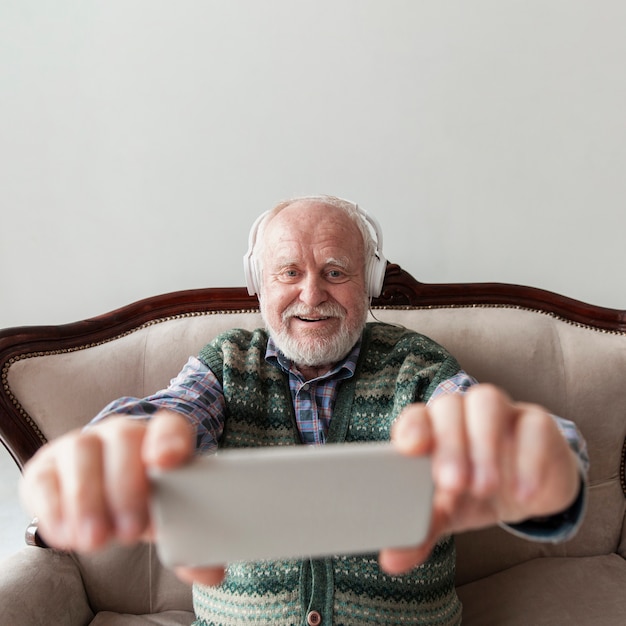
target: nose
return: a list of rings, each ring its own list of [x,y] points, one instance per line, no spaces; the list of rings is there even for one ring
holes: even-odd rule
[[[314,307],[327,300],[327,294],[323,280],[323,278],[318,275],[309,272],[300,283],[300,288],[299,299],[308,306]]]

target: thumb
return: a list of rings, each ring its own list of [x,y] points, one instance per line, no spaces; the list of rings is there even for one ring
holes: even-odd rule
[[[214,586],[220,584],[223,580],[225,576],[225,569],[222,567],[209,567],[205,568],[197,567],[193,568],[189,567],[176,567],[175,570],[176,575],[183,581],[191,584],[198,583],[209,586]]]
[[[432,428],[430,421],[429,412],[425,404],[412,404],[405,408],[394,422],[391,435],[391,439],[397,449],[404,454],[409,455],[424,455],[432,452],[433,442]]]
[[[161,410],[156,413],[149,423],[143,443],[142,452],[143,460],[147,466],[165,469],[176,467],[185,463],[192,457],[194,450],[194,442],[195,432],[188,420],[183,415],[167,410]]]

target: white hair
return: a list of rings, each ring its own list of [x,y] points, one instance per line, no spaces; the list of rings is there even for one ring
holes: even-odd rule
[[[263,269],[263,262],[264,232],[269,222],[284,209],[297,202],[305,202],[318,203],[340,209],[357,227],[362,236],[364,248],[364,269],[368,264],[369,259],[374,256],[377,244],[373,237],[370,227],[360,213],[355,203],[335,196],[327,195],[312,195],[292,198],[281,202],[271,209],[260,223],[258,227],[253,249],[253,255],[260,274]]]

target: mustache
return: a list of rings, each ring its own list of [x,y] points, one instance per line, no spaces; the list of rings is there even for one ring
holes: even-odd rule
[[[308,307],[308,306],[296,303],[284,310],[282,316],[283,321],[293,317],[311,318],[312,319],[319,317],[331,317],[343,319],[346,314],[345,310],[339,305],[335,303],[323,303],[316,307]]]

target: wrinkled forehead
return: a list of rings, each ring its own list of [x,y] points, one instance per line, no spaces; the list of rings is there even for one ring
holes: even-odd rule
[[[363,237],[354,220],[349,217],[346,213],[337,207],[319,202],[307,200],[303,200],[292,203],[269,217],[267,221],[263,226],[262,236],[268,241],[305,240],[312,240],[317,239],[321,242],[337,239],[351,246],[363,247]]]
[[[363,236],[355,222],[343,211],[335,207],[308,201],[310,202],[297,202],[286,207],[272,217],[266,224],[262,234],[263,240],[262,248],[267,261],[275,262],[278,258],[300,257],[314,254],[319,262],[336,263],[342,267],[351,264],[358,265],[364,261],[364,247]]]

